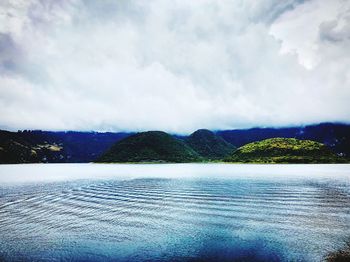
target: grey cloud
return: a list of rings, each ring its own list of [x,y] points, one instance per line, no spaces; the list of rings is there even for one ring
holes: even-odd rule
[[[26,55],[24,51],[19,44],[15,42],[10,34],[0,33],[0,69],[1,75],[5,75],[15,77],[25,77],[28,81],[37,83],[41,84],[48,81],[48,77],[44,68],[40,65],[34,61],[30,61]]]
[[[255,21],[262,21],[268,24],[270,24],[274,22],[279,17],[286,12],[290,11],[294,9],[298,6],[310,0],[291,0],[281,1],[269,0],[265,0],[263,1],[251,2],[257,7],[256,9],[252,16],[254,22]]]
[[[217,1],[206,0],[200,1],[90,1],[86,0],[40,1],[22,2],[11,9],[13,16],[6,19],[7,26],[1,27],[0,45],[6,50],[0,71],[0,125],[21,128],[93,130],[137,130],[158,129],[181,133],[190,132],[198,128],[220,129],[255,126],[300,124],[324,121],[350,121],[350,114],[346,100],[350,98],[348,74],[349,62],[346,58],[339,62],[340,55],[346,53],[345,47],[337,42],[331,46],[322,44],[318,36],[321,23],[338,19],[339,15],[336,7],[330,18],[315,0],[305,1],[294,0],[282,1],[273,0]],[[308,57],[309,53],[317,60],[316,66],[307,68],[299,61]],[[283,53],[280,48],[287,43],[294,43],[294,36],[297,44],[291,46],[297,51]],[[311,23],[300,23],[308,18],[310,12],[321,21],[315,26]],[[328,34],[340,33],[338,26],[321,29]],[[304,42],[319,48],[310,53],[309,46],[299,45]],[[308,33],[309,28],[316,31],[316,37]],[[279,34],[287,30],[289,35]],[[270,31],[276,26],[278,32]],[[295,33],[291,28],[299,28]]]
[[[11,35],[4,33],[0,33],[0,68],[1,72],[6,73],[14,73],[19,69],[22,58],[22,52],[15,42],[13,40],[11,36]]]
[[[319,32],[321,40],[323,40],[333,42],[345,41],[350,40],[350,13],[349,11],[349,16],[343,21],[346,23],[339,28],[337,28],[339,25],[339,21],[335,20],[324,22],[320,25]]]
[[[91,19],[98,19],[102,21],[106,21],[113,18],[114,22],[116,18],[127,20],[142,21],[145,17],[148,7],[145,2],[140,1],[128,0],[123,0],[119,1],[109,0],[104,1],[103,4],[93,0],[83,0],[82,5],[85,9]]]

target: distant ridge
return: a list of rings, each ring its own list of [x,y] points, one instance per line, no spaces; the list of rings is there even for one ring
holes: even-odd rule
[[[147,132],[142,132],[128,137],[116,143],[104,154],[99,158],[98,158],[96,162],[177,162],[175,163],[184,162],[195,162],[201,160],[200,156],[191,148],[182,141],[162,131],[149,131]]]

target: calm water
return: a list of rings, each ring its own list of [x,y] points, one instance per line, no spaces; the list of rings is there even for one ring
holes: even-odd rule
[[[238,165],[212,164],[156,165],[120,165],[76,164],[70,165],[0,165],[0,260],[11,261],[321,261],[327,253],[341,247],[350,237],[350,165]]]

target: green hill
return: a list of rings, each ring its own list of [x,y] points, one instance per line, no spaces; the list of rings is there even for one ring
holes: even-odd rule
[[[191,134],[185,141],[191,148],[195,150],[198,154],[207,159],[215,160],[216,159],[221,159],[228,156],[234,151],[235,147],[214,133],[208,130],[204,129],[200,129]]]
[[[146,132],[142,132],[128,137],[116,143],[104,154],[95,162],[195,162],[201,160],[200,156],[192,149],[182,141],[173,137],[165,132],[157,131],[150,131]]]
[[[247,144],[237,149],[232,155],[225,159],[226,162],[243,162],[266,163],[331,163],[344,162],[344,160],[336,155],[331,151],[324,144],[309,140],[300,140],[293,138],[272,138]]]

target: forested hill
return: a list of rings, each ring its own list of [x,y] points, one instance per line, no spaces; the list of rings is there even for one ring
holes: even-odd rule
[[[338,156],[329,149],[328,147],[321,143],[309,140],[300,140],[293,138],[272,138],[250,143],[239,148],[230,156],[225,159],[225,161],[230,162],[257,163],[343,163],[349,161],[342,157]]]
[[[324,144],[338,154],[350,157],[350,125],[345,124],[324,123],[317,125],[312,125],[300,127],[282,128],[258,128],[235,130],[218,131],[217,134],[236,147],[240,147],[246,144],[256,141],[260,141],[265,139],[278,137],[287,138],[294,138],[304,140],[313,140]]]
[[[22,131],[16,132],[0,131],[0,163],[35,163],[40,162],[47,163],[78,163],[93,162],[116,143],[122,139],[135,133],[114,133],[80,132]],[[219,159],[229,153],[231,149],[240,147],[249,143],[275,137],[286,138],[294,138],[304,140],[312,140],[324,144],[337,154],[341,156],[350,157],[350,125],[326,123],[322,124],[302,127],[282,128],[257,128],[241,130],[231,130],[211,132],[208,130],[200,130],[188,136],[173,136],[181,139],[196,151],[200,155],[209,159]]]
[[[213,132],[205,129],[200,129],[191,134],[190,136],[186,137],[184,141],[201,156],[208,160],[222,159],[232,153],[236,148],[221,137],[217,135]]]
[[[146,132],[142,132],[128,137],[116,143],[104,154],[96,162],[170,162],[174,163],[189,162],[197,162],[201,160],[201,156],[184,142],[162,131],[150,131]]]

